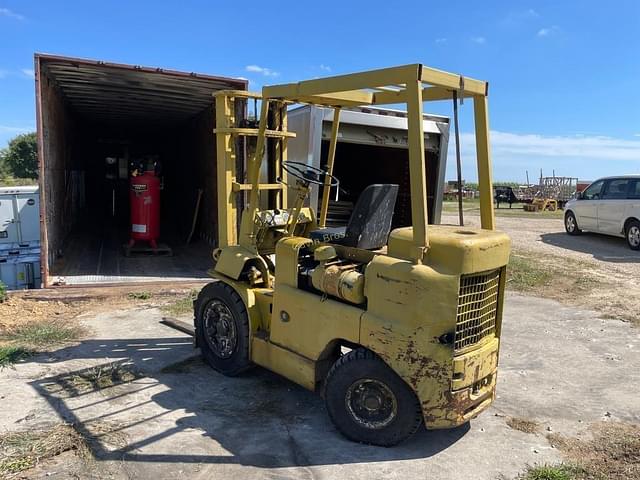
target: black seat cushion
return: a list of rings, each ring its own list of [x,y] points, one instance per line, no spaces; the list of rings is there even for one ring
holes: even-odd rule
[[[310,236],[312,240],[328,243],[335,243],[347,246],[371,250],[380,248],[386,245],[390,231],[398,190],[398,184],[374,184],[368,186],[359,197],[352,214],[346,227],[325,228],[311,232]]]

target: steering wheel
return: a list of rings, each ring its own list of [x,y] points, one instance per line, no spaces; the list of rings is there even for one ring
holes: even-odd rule
[[[327,171],[317,167],[311,166],[301,162],[289,161],[282,162],[282,167],[288,174],[301,181],[309,184],[323,185],[324,187],[326,179],[330,179],[328,186],[333,187],[339,185],[339,180],[334,176],[328,173]]]

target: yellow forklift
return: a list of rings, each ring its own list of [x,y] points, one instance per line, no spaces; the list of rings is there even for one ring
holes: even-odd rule
[[[389,446],[408,438],[423,424],[429,429],[453,428],[471,420],[492,403],[495,393],[506,264],[510,248],[509,238],[494,228],[486,82],[415,64],[262,88],[261,95],[240,91],[216,92],[217,179],[219,227],[219,247],[214,252],[213,282],[205,286],[194,303],[196,342],[209,365],[226,375],[236,375],[258,364],[324,396],[328,412],[337,429],[353,441]],[[390,230],[398,184],[373,184],[363,191],[345,228],[326,227],[329,200],[339,183],[332,173],[339,133],[341,109],[405,103],[407,110],[408,140],[412,226]],[[423,121],[423,102],[453,99],[473,100],[477,162],[481,204],[481,228],[428,224]],[[335,109],[326,167],[322,168],[287,160],[287,141],[296,134],[287,131],[287,108],[294,104],[314,104]],[[240,121],[241,111],[251,99],[261,102],[259,122]],[[319,214],[305,206],[311,186],[322,189]],[[246,163],[248,181],[244,181],[241,159],[249,137],[254,137],[255,152]],[[238,233],[237,213],[242,210]]]

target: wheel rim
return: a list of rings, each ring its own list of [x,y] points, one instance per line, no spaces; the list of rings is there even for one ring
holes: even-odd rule
[[[379,429],[385,427],[393,421],[397,414],[397,401],[395,396],[389,387],[380,381],[372,379],[359,379],[351,385],[347,391],[345,399],[346,406],[348,411],[351,416],[359,425],[369,429]]]
[[[233,315],[227,305],[219,300],[211,300],[207,306],[204,313],[204,322],[205,338],[208,345],[214,354],[220,358],[226,359],[232,355],[236,347],[237,341],[237,333],[236,326]]]
[[[630,228],[629,229],[627,234],[629,243],[634,247],[636,247],[640,246],[640,227],[639,227],[635,225]]]
[[[566,218],[566,227],[569,232],[573,232],[574,231],[576,226],[574,217],[572,215],[568,215]]]

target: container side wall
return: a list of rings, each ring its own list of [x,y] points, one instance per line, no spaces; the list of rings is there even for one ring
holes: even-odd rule
[[[41,225],[42,231],[43,256],[42,261],[46,273],[61,250],[65,239],[73,226],[73,218],[68,218],[67,211],[69,196],[69,176],[71,161],[71,136],[74,129],[72,117],[61,93],[52,81],[38,67],[39,73],[37,83],[39,102],[38,138],[39,142],[41,208],[43,220]]]

